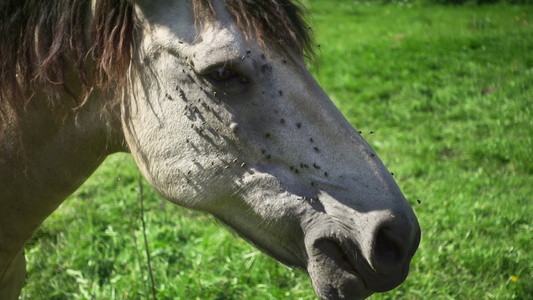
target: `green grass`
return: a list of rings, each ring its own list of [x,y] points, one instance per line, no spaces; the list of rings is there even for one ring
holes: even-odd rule
[[[474,7],[403,5],[382,6],[357,4],[353,1],[308,1],[315,23],[313,27],[321,50],[316,78],[345,115],[363,134],[392,172],[417,213],[423,232],[421,246],[413,261],[410,275],[404,284],[391,292],[375,295],[372,299],[529,299],[533,293],[533,89],[533,6],[511,6],[501,5]],[[23,292],[24,299],[148,299],[150,292],[142,239],[136,165],[127,155],[111,156],[92,177],[43,224],[26,248],[29,281]],[[158,299],[315,299],[308,277],[302,272],[286,268],[234,236],[207,216],[182,209],[162,200],[145,184],[146,220]]]

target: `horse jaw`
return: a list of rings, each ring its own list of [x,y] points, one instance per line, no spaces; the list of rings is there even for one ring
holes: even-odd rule
[[[267,53],[254,41],[245,39],[233,20],[216,4],[220,26],[207,26],[197,39],[190,39],[190,29],[195,25],[184,21],[168,24],[169,18],[142,20],[145,24],[136,58],[136,67],[122,106],[123,128],[128,145],[142,172],[155,189],[170,201],[183,206],[211,213],[258,247],[286,264],[306,269],[311,278],[316,294],[323,299],[357,299],[394,288],[406,278],[410,260],[419,244],[420,230],[413,212],[389,173],[367,143],[344,118],[308,72],[300,58],[271,49]],[[246,80],[229,81],[220,85],[208,80],[209,73],[227,67]],[[162,7],[171,15],[184,14],[181,7]]]

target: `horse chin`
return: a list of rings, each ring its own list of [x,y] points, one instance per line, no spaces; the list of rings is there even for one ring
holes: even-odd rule
[[[324,275],[311,276],[314,290],[318,297],[325,300],[344,299],[365,299],[374,293],[367,289],[361,279],[356,275],[347,272],[343,272],[335,278],[325,278]]]
[[[310,277],[316,294],[322,299],[332,300],[337,299],[365,299],[375,292],[369,290],[361,275],[357,272],[353,264],[346,259],[338,247],[329,241],[323,240],[315,243],[316,250],[309,254],[309,262],[307,267],[307,271]]]

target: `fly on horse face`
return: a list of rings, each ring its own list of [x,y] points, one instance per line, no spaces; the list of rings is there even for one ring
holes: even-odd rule
[[[405,280],[411,259],[420,243],[420,229],[414,213],[390,174],[372,149],[336,108],[308,71],[303,60],[313,55],[312,37],[300,5],[289,0],[67,0],[61,1],[5,0],[0,3],[0,119],[0,299],[17,299],[25,280],[24,244],[43,221],[90,176],[108,155],[117,152],[130,152],[145,178],[165,198],[178,205],[212,214],[263,251],[285,264],[307,270],[316,294],[323,299],[363,299],[374,293],[393,289]]]

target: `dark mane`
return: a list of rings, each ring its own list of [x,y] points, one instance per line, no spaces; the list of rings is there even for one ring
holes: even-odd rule
[[[129,0],[98,0],[91,19],[91,0],[0,0],[0,136],[2,131],[2,120],[8,107],[18,113],[31,98],[36,89],[44,90],[52,96],[60,91],[68,93],[78,102],[76,106],[83,105],[92,88],[96,87],[104,90],[118,86],[125,81],[127,67],[131,64],[135,28],[137,24],[132,5]],[[256,38],[262,46],[271,45],[282,50],[293,49],[302,55],[306,54],[313,55],[313,43],[301,7],[290,0],[226,0],[226,5],[237,21],[247,38]],[[197,18],[201,21],[207,15],[215,15],[210,0],[191,0]],[[75,95],[64,82],[74,71],[83,85],[81,95]]]
[[[84,102],[93,86],[107,87],[111,84],[122,81],[126,70],[131,60],[131,45],[133,40],[134,20],[133,7],[125,0],[100,0],[96,2],[94,17],[90,19],[91,0],[55,0],[51,1],[33,0],[3,0],[0,4],[0,35],[2,39],[0,43],[0,83],[2,87],[0,94],[0,113],[5,112],[6,105],[18,112],[32,96],[37,87],[53,95],[60,89],[77,98],[65,84],[66,77],[73,71],[77,73],[83,88],[80,105]],[[88,74],[89,64],[92,64],[92,70],[94,77]],[[91,83],[90,77],[95,78]]]

